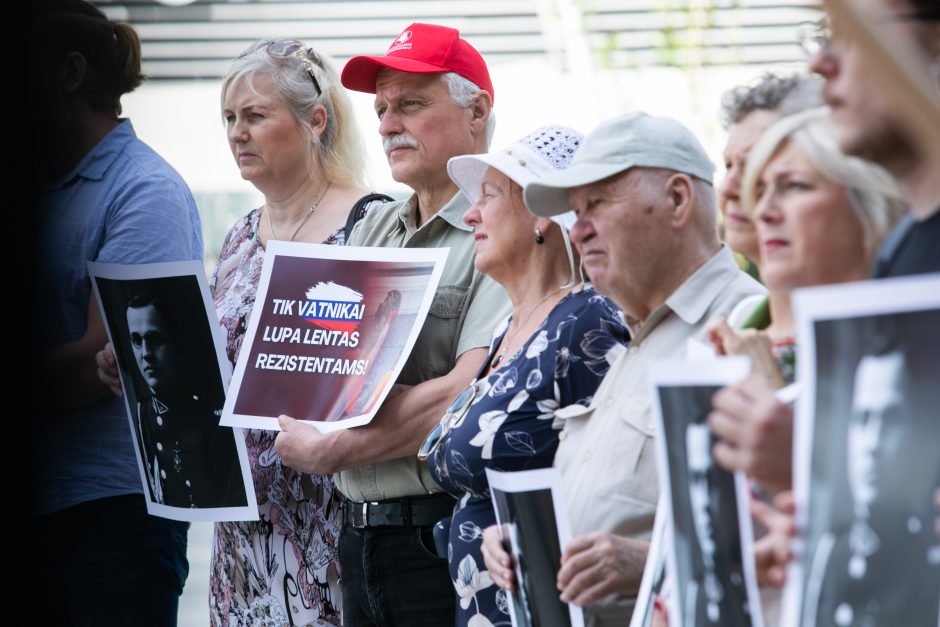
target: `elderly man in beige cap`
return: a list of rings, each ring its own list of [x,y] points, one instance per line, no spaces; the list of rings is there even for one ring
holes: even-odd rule
[[[730,250],[718,239],[716,197],[712,183],[713,165],[692,133],[675,120],[635,112],[603,123],[588,136],[568,169],[527,187],[524,200],[533,214],[550,216],[573,208],[579,218],[570,233],[595,288],[623,309],[633,339],[628,349],[617,358],[588,407],[570,406],[555,413],[566,420],[554,463],[563,474],[573,537],[564,553],[557,583],[563,600],[584,606],[588,626],[624,625],[630,619],[646,558],[658,496],[653,439],[656,435],[646,374],[653,360],[684,357],[689,340],[705,341],[709,320],[727,314],[742,298],[764,291],[762,287],[739,269]],[[493,527],[485,535],[484,553],[493,581],[504,587],[514,587],[509,557],[503,550]]]

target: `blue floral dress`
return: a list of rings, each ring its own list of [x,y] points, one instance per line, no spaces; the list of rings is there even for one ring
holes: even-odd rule
[[[555,410],[575,403],[587,406],[602,379],[626,345],[629,335],[613,302],[589,289],[570,293],[559,302],[529,340],[504,365],[476,383],[476,394],[464,418],[446,434],[427,462],[438,484],[459,499],[453,514],[448,551],[450,574],[458,596],[457,625],[479,627],[511,625],[506,595],[494,585],[484,565],[481,550],[482,530],[496,522],[484,469],[518,471],[552,466],[562,421],[555,418]],[[498,327],[490,352],[491,359],[509,324],[509,317]]]

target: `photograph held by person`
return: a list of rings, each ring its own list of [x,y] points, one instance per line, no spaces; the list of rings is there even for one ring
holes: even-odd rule
[[[736,86],[722,96],[721,122],[728,135],[724,151],[725,177],[718,190],[719,208],[722,218],[723,239],[733,251],[743,256],[759,270],[760,265],[758,239],[754,222],[741,208],[740,190],[747,156],[753,145],[768,127],[780,118],[823,105],[822,80],[811,74],[780,75],[767,72],[750,84]]]
[[[907,627],[934,627],[940,623],[940,559],[937,538],[927,524],[935,516],[931,494],[940,481],[940,458],[936,454],[940,431],[935,409],[940,398],[935,378],[917,376],[935,364],[940,337],[936,333],[937,312],[919,318],[906,313],[843,321],[843,331],[852,324],[859,331],[853,339],[860,349],[852,356],[853,366],[826,369],[829,376],[836,370],[849,381],[834,395],[844,412],[839,429],[820,445],[824,454],[814,453],[812,476],[844,493],[841,500],[830,487],[809,495],[802,615],[802,624],[822,627],[826,625],[903,625]],[[832,439],[844,450],[844,456],[829,455]]]
[[[511,472],[552,466],[561,420],[555,419],[555,409],[576,404],[587,405],[613,361],[624,349],[628,336],[615,305],[579,280],[579,260],[572,251],[566,232],[575,219],[572,213],[538,219],[527,211],[522,198],[525,184],[568,166],[581,141],[581,133],[553,125],[539,129],[499,152],[451,158],[447,170],[473,205],[464,215],[464,222],[474,229],[475,268],[504,287],[512,303],[512,315],[499,326],[490,348],[489,355],[468,389],[458,395],[419,451],[419,458],[426,460],[435,480],[459,501],[451,519],[447,553],[451,578],[459,600],[456,625],[495,625],[508,620],[510,608],[496,598],[501,592],[490,580],[480,552],[482,530],[496,522],[485,472],[487,468]]]
[[[716,193],[711,183],[714,168],[697,139],[675,120],[635,112],[603,123],[586,138],[570,167],[528,185],[524,194],[527,207],[538,215],[552,215],[573,209],[579,218],[570,233],[595,288],[623,309],[632,337],[630,345],[610,368],[588,407],[575,406],[555,413],[565,421],[554,463],[562,472],[573,536],[565,551],[557,581],[562,600],[584,606],[587,624],[595,626],[622,625],[630,619],[646,558],[658,496],[653,438],[655,434],[647,372],[652,359],[685,357],[688,340],[706,341],[706,324],[715,316],[726,315],[741,299],[763,291],[759,284],[739,269],[731,251],[718,240]],[[494,526],[485,530],[483,555],[492,579],[501,587],[514,587],[509,557],[500,542]]]
[[[285,464],[301,470],[322,473],[336,472],[336,485],[347,499],[347,515],[340,541],[344,625],[445,625],[454,622],[455,600],[445,558],[434,553],[433,524],[451,514],[456,501],[435,483],[426,466],[414,457],[429,430],[438,422],[450,403],[482,366],[496,325],[509,311],[509,300],[500,286],[473,268],[473,230],[461,220],[470,203],[446,174],[448,158],[486,152],[494,121],[492,116],[493,88],[484,59],[454,28],[416,23],[406,27],[383,55],[353,57],[343,69],[342,80],[347,88],[376,94],[374,105],[392,177],[415,191],[409,198],[379,206],[355,226],[348,243],[352,245],[398,248],[446,247],[450,249],[441,279],[422,330],[397,382],[396,395],[387,399],[370,425],[323,435],[310,426],[282,416],[276,448]]]
[[[55,618],[68,625],[124,626],[132,616],[136,625],[175,626],[178,602],[188,571],[186,548],[188,523],[148,516],[126,407],[96,378],[95,353],[108,340],[87,273],[86,261],[133,264],[200,259],[202,254],[201,226],[192,194],[175,169],[136,136],[131,120],[121,117],[121,97],[142,84],[140,38],[130,25],[110,21],[100,10],[82,0],[55,0],[30,8],[29,42],[43,42],[29,55],[39,90],[34,106],[41,110],[42,170],[44,185],[37,214],[37,291],[40,301],[40,410],[42,429],[31,436],[31,562],[36,564],[30,590],[55,591]]]
[[[265,203],[239,219],[226,236],[210,287],[219,320],[225,332],[227,358],[236,363],[255,298],[267,243],[276,240],[343,245],[346,239],[345,225],[352,210],[358,219],[373,205],[360,202],[366,193],[362,184],[363,143],[353,119],[351,104],[329,59],[300,42],[292,40],[260,40],[244,51],[229,69],[222,83],[222,115],[231,151],[242,177],[263,193]],[[259,521],[216,523],[209,583],[210,620],[213,625],[251,625],[263,620],[276,624],[340,624],[341,607],[337,545],[344,507],[329,475],[300,473],[282,463],[274,448],[276,433],[263,430],[244,430],[259,509]],[[98,355],[104,379],[114,374],[109,348]]]
[[[198,337],[181,324],[181,320],[196,320],[192,306],[204,307],[201,298],[194,301],[183,298],[185,287],[171,279],[166,282],[159,280],[139,289],[124,303],[123,316],[127,324],[127,337],[121,343],[133,361],[124,381],[130,385],[131,415],[151,498],[156,503],[185,508],[245,507],[247,499],[232,429],[218,426],[225,392],[216,367],[216,355],[209,337]],[[202,322],[192,325],[194,330],[206,332],[205,316],[201,316]],[[215,370],[214,380],[204,374]]]

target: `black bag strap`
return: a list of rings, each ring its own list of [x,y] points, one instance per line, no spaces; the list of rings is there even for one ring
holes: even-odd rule
[[[359,199],[353,206],[349,213],[344,227],[345,241],[348,242],[349,237],[354,226],[359,219],[363,208],[370,203],[379,200],[383,202],[390,202],[395,199],[385,194],[377,193],[370,193]]]

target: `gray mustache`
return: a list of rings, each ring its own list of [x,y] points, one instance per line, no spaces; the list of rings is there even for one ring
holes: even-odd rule
[[[390,155],[391,150],[398,147],[417,148],[417,140],[412,136],[403,134],[399,134],[388,137],[383,140],[383,146],[386,156]]]

